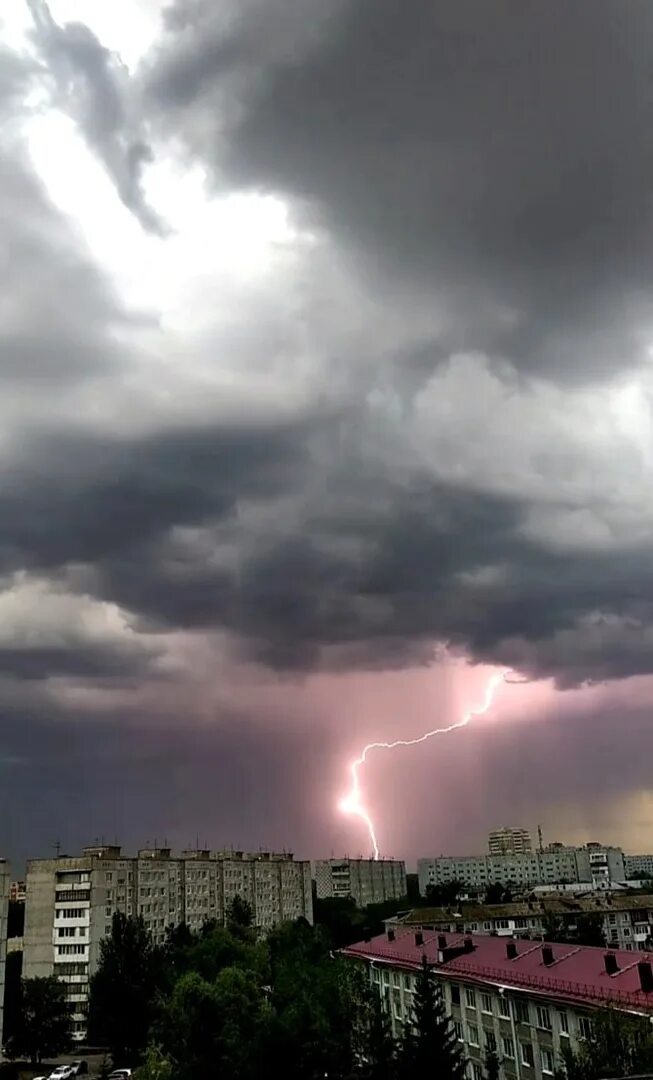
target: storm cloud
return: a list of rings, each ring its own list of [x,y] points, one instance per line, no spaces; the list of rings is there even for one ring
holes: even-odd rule
[[[447,654],[555,683],[559,690],[653,675],[653,382],[652,253],[653,96],[649,55],[653,9],[641,0],[549,0],[314,0],[142,3],[149,35],[137,63],[126,66],[115,43],[131,34],[119,15],[71,24],[65,2],[31,0],[0,51],[0,195],[2,298],[0,305],[0,671],[9,695],[6,718],[39,715],[39,727],[78,733],[99,723],[107,742],[154,728],[198,731],[208,716],[225,718],[230,748],[265,705],[228,701],[215,686],[243,673],[299,695],[298,685],[420,671]],[[337,749],[322,726],[314,744]]]

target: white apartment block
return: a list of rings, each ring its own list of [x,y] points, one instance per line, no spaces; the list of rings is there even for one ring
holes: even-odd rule
[[[526,829],[518,827],[507,827],[503,826],[490,832],[488,836],[488,850],[491,855],[523,854],[532,852],[532,842],[530,834]]]
[[[649,876],[653,877],[653,854],[644,854],[640,855],[625,855],[624,858],[627,879],[637,879],[643,876]]]
[[[442,885],[457,881],[469,889],[482,890],[492,884],[521,887],[543,884],[590,882],[597,888],[606,888],[613,882],[625,881],[624,855],[622,849],[589,845],[579,848],[553,844],[542,850],[523,854],[424,858],[418,860],[419,893],[426,895],[429,885]]]
[[[4,859],[0,859],[0,1049],[2,1045],[4,992],[5,984],[5,967],[7,947],[7,922],[10,881],[10,872],[9,865]]]
[[[166,848],[142,849],[136,857],[125,856],[117,846],[85,847],[81,856],[29,861],[27,870],[26,887],[27,900],[23,949],[23,976],[58,975],[68,986],[68,999],[73,1007],[73,1032],[79,1040],[85,1035],[90,977],[98,966],[101,940],[110,932],[114,913],[141,916],[156,942],[163,942],[167,926],[185,923],[192,929],[198,930],[208,919],[224,923],[229,903],[238,895],[251,905],[255,927],[266,931],[282,921],[303,917],[312,922],[312,890],[310,862],[295,861],[291,854],[198,851],[187,851],[176,857]]]
[[[317,898],[351,897],[360,908],[371,904],[404,897],[407,891],[405,862],[389,859],[336,859],[318,860],[314,865]]]
[[[551,1080],[561,1061],[565,1046],[577,1051],[581,1040],[591,1038],[593,1013],[607,1006],[648,1017],[653,1017],[653,974],[648,957],[634,963],[632,953],[500,939],[496,937],[471,937],[389,929],[387,934],[344,948],[343,955],[365,966],[390,1015],[394,1036],[399,1037],[412,1022],[413,1000],[422,960],[425,956],[432,978],[437,982],[465,1058],[469,1080],[483,1080],[486,1053],[493,1050],[498,1054],[502,1080]]]

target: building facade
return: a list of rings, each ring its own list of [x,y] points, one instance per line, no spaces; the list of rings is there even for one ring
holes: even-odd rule
[[[627,879],[637,879],[643,877],[653,877],[653,854],[644,854],[642,855],[625,855],[624,858]]]
[[[344,858],[317,861],[314,865],[317,898],[352,897],[358,906],[363,907],[369,904],[405,897],[407,891],[405,862],[389,859],[355,859]]]
[[[613,882],[622,882],[627,878],[622,849],[591,845],[581,848],[552,844],[542,850],[523,854],[424,858],[418,860],[419,893],[426,896],[429,885],[436,886],[458,881],[467,888],[480,891],[490,885],[497,884],[519,888],[541,884],[589,882],[596,888],[607,888]]]
[[[653,972],[648,958],[634,964],[632,954],[555,944],[540,944],[489,937],[388,930],[385,935],[347,947],[342,953],[353,961],[364,964],[388,1009],[396,1038],[411,1024],[414,991],[424,956],[439,987],[465,1057],[470,1080],[484,1080],[486,1052],[494,1050],[498,1055],[503,1080],[549,1080],[561,1064],[563,1048],[577,1049],[580,1041],[591,1037],[593,1012],[607,1005],[648,1016],[653,1015]]]
[[[164,940],[166,927],[184,922],[192,929],[199,929],[208,919],[224,923],[229,903],[238,895],[251,905],[255,927],[266,930],[283,921],[304,917],[312,923],[312,889],[310,863],[294,860],[292,854],[196,851],[187,851],[176,857],[166,848],[142,849],[135,858],[123,854],[118,846],[85,847],[81,856],[30,861],[27,868],[26,889],[27,898],[23,950],[23,974],[27,977],[56,974],[68,985],[68,998],[73,1010],[73,1032],[78,1039],[84,1037],[88,1007],[89,980],[99,962],[101,940],[110,932],[113,914],[140,915],[157,943]]]
[[[525,829],[517,827],[501,827],[490,832],[488,836],[488,848],[490,855],[509,855],[530,853],[532,849],[532,841],[529,832]]]
[[[538,938],[549,928],[552,920],[572,934],[584,916],[600,915],[605,943],[610,947],[616,947],[626,951],[647,951],[653,948],[653,895],[627,894],[610,894],[602,892],[591,896],[546,896],[522,902],[492,905],[468,903],[460,904],[456,911],[449,908],[417,908],[396,920],[387,920],[386,925],[419,930],[476,934],[481,933],[511,937]]]
[[[5,979],[5,968],[7,948],[7,922],[10,881],[10,871],[8,863],[0,858],[0,1048],[2,1047],[3,1029],[3,1014]]]

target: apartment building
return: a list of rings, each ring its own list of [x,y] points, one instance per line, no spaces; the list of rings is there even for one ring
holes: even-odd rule
[[[4,992],[5,982],[5,969],[7,946],[7,926],[8,904],[10,884],[10,872],[9,865],[4,859],[0,859],[0,1049],[2,1045]]]
[[[394,920],[387,920],[386,925],[441,932],[483,933],[496,935],[537,938],[542,935],[553,918],[563,925],[566,931],[573,932],[584,915],[600,915],[606,944],[628,951],[646,951],[653,948],[653,895],[625,894],[609,894],[601,891],[593,896],[549,895],[528,901],[493,905],[462,903],[456,909],[439,907],[429,908],[418,908]]]
[[[25,888],[27,897],[23,952],[23,973],[26,977],[56,974],[67,984],[75,1037],[81,1039],[85,1033],[90,978],[98,966],[101,940],[110,932],[113,914],[140,915],[156,941],[163,941],[167,926],[184,922],[192,929],[198,929],[209,919],[223,924],[230,901],[238,894],[252,906],[255,926],[265,931],[280,922],[302,916],[313,922],[310,862],[295,861],[292,854],[199,851],[193,849],[174,856],[168,848],[145,848],[134,857],[123,854],[118,846],[85,847],[81,856],[29,861]]]
[[[363,907],[369,904],[405,897],[407,891],[405,862],[391,859],[332,859],[317,861],[314,865],[317,898],[352,897],[358,906]]]
[[[25,881],[13,881],[10,883],[9,898],[10,902],[24,903],[26,898],[25,885]]]
[[[509,855],[530,853],[532,849],[532,841],[529,832],[525,829],[518,827],[507,827],[503,826],[490,832],[488,836],[488,848],[490,855]]]
[[[420,893],[426,896],[429,885],[442,885],[457,881],[469,889],[482,890],[489,885],[496,884],[520,888],[540,884],[591,882],[595,888],[607,888],[611,882],[623,882],[626,876],[623,850],[592,844],[582,848],[568,847],[561,844],[552,844],[540,851],[509,855],[468,856],[427,858],[418,859],[418,876]]]
[[[643,854],[641,855],[625,855],[624,858],[627,879],[638,879],[644,877],[653,877],[653,854]]]
[[[592,1037],[592,1013],[605,1006],[653,1017],[653,971],[647,958],[634,963],[631,953],[557,944],[540,944],[489,937],[389,929],[386,934],[345,948],[342,954],[367,967],[372,984],[377,987],[388,1007],[395,1037],[410,1023],[417,976],[424,956],[442,993],[445,1005],[465,1056],[470,1080],[483,1080],[485,1053],[495,1050],[500,1060],[503,1080],[548,1080],[560,1064],[563,1047],[577,1048],[580,1040]]]

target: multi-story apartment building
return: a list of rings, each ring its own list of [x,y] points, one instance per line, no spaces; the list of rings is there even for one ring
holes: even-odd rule
[[[648,876],[653,877],[653,854],[644,854],[640,855],[624,855],[626,875],[628,879],[637,879]]]
[[[25,888],[25,881],[13,881],[10,883],[9,898],[10,902],[25,902],[26,897]]]
[[[407,888],[405,862],[391,859],[332,859],[318,861],[314,864],[317,898],[351,897],[360,908],[369,904],[405,897]]]
[[[523,854],[424,858],[418,859],[418,873],[420,893],[425,896],[429,885],[440,885],[458,881],[467,888],[481,890],[492,884],[517,887],[568,882],[592,882],[596,888],[606,887],[612,882],[623,882],[626,876],[622,849],[591,845],[581,848],[552,844],[542,850]]]
[[[387,934],[345,948],[344,955],[367,966],[372,984],[377,987],[389,1011],[394,1033],[397,1037],[411,1021],[416,978],[425,957],[443,996],[444,1003],[465,1056],[470,1080],[483,1080],[485,1054],[493,1049],[499,1057],[503,1080],[548,1080],[561,1063],[563,1048],[577,1049],[580,1040],[591,1037],[593,1012],[607,1005],[632,1013],[653,1016],[653,971],[647,958],[634,963],[631,953],[502,939],[497,937],[439,934],[389,929]]]
[[[490,832],[488,836],[488,850],[491,855],[506,855],[530,853],[532,849],[532,842],[530,834],[526,829],[519,827],[507,827],[503,826]]]
[[[5,981],[5,967],[7,947],[7,925],[8,903],[10,883],[10,873],[9,866],[4,859],[0,859],[0,1048],[2,1047],[4,991]]]
[[[417,908],[405,915],[386,922],[386,926],[399,926],[416,930],[428,930],[441,932],[488,933],[495,935],[537,938],[543,934],[553,919],[567,931],[573,932],[584,915],[600,915],[605,942],[611,947],[617,947],[627,951],[647,951],[653,948],[653,895],[627,894],[611,894],[603,892],[590,896],[547,896],[523,902],[492,905],[464,903],[455,908]]]
[[[76,1038],[82,1038],[86,1028],[89,981],[99,962],[101,940],[110,932],[114,912],[141,916],[156,941],[163,941],[167,926],[184,922],[193,929],[199,929],[208,919],[223,923],[230,902],[237,894],[251,904],[255,926],[267,930],[278,923],[302,916],[312,922],[312,889],[310,863],[295,860],[291,854],[197,851],[187,851],[175,857],[168,848],[142,849],[135,858],[123,854],[118,846],[85,847],[81,856],[29,861],[26,882],[27,901],[23,947],[23,975],[28,976],[57,974],[68,986],[68,998],[73,1008],[72,1024]]]

